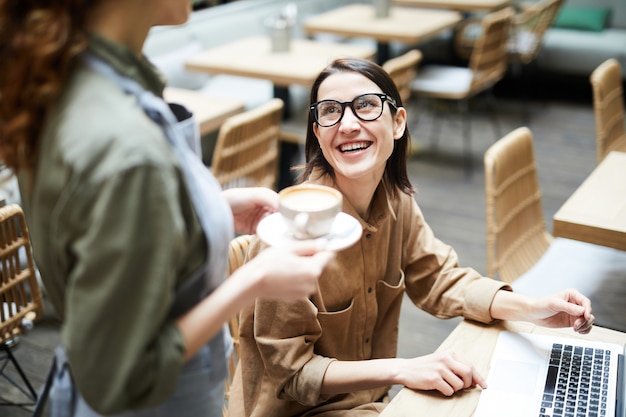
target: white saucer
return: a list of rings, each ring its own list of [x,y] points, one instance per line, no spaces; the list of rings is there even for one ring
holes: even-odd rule
[[[341,212],[337,216],[334,222],[330,233],[321,237],[317,238],[326,241],[326,250],[338,251],[346,248],[354,244],[360,239],[362,232],[362,228],[358,220],[348,214]],[[277,212],[270,215],[261,220],[257,227],[257,234],[262,241],[269,245],[277,247],[288,248],[300,240],[294,238],[292,234],[287,230],[287,226],[280,213]]]

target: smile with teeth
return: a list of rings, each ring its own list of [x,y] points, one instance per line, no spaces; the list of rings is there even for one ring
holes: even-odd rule
[[[340,145],[338,148],[341,152],[353,152],[362,150],[366,149],[370,147],[372,143],[371,142],[367,142],[363,141],[365,142],[354,142]]]

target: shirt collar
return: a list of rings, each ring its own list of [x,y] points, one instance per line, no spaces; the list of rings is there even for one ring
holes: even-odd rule
[[[138,55],[123,45],[114,42],[94,33],[90,33],[88,50],[107,61],[113,68],[121,74],[136,81],[143,87],[158,96],[162,96],[163,90],[165,86],[165,79],[158,71],[155,66],[148,61],[144,55]]]

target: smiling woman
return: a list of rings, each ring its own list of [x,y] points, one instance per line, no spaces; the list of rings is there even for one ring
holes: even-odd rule
[[[382,68],[371,61],[347,58],[336,60],[320,73],[312,88],[306,147],[306,165],[302,179],[305,184],[317,184],[335,188],[343,194],[343,213],[356,219],[363,230],[361,238],[339,252],[323,271],[316,292],[307,299],[289,303],[273,300],[258,300],[241,314],[240,338],[241,360],[229,401],[230,415],[240,417],[320,415],[327,417],[369,417],[378,415],[386,406],[390,385],[400,384],[416,390],[437,390],[449,397],[458,391],[478,386],[485,388],[485,381],[466,360],[449,351],[405,359],[396,358],[400,309],[405,292],[416,306],[440,318],[460,316],[485,323],[498,319],[528,320],[540,325],[556,327],[572,327],[581,334],[588,332],[593,322],[589,300],[573,289],[538,300],[511,293],[508,284],[482,276],[473,269],[460,267],[454,249],[436,238],[413,197],[414,190],[407,176],[406,156],[409,138],[404,107],[395,83]],[[265,251],[263,244],[256,240],[251,246],[250,257],[261,256]]]

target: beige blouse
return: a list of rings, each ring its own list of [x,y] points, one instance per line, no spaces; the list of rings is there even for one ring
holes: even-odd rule
[[[506,284],[480,275],[472,269],[458,267],[458,256],[453,249],[436,238],[413,197],[400,192],[397,198],[392,197],[381,183],[374,196],[368,219],[361,219],[345,199],[343,210],[358,219],[363,227],[363,235],[355,245],[338,253],[334,261],[328,265],[320,278],[318,292],[305,301],[289,302],[258,300],[255,305],[242,312],[240,333],[242,354],[230,397],[230,416],[355,416],[376,415],[385,407],[389,387],[360,391],[343,395],[325,396],[320,394],[324,373],[332,360],[361,360],[395,357],[397,351],[398,329],[401,303],[405,292],[416,306],[440,318],[460,316],[486,323],[492,321],[489,309],[496,292],[501,289],[511,290]],[[324,177],[312,182],[334,186],[332,179]],[[262,245],[257,242],[252,248],[251,256],[259,252]]]

